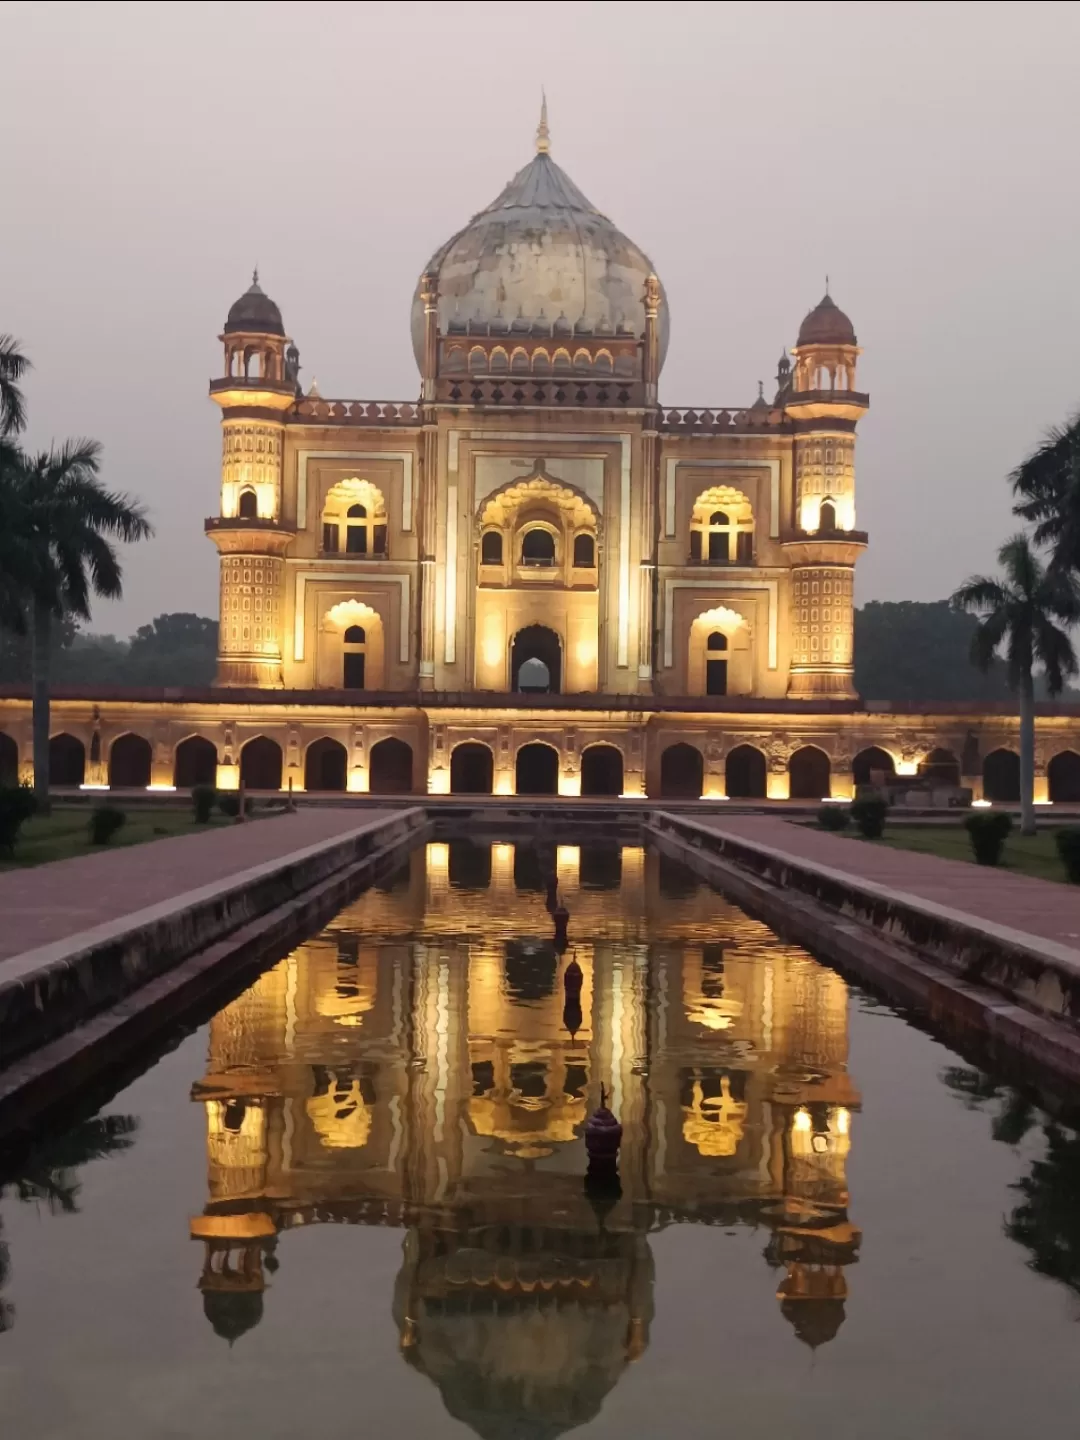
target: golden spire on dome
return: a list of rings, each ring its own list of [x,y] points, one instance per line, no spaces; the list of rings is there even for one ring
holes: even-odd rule
[[[538,154],[547,154],[550,150],[550,133],[548,123],[546,93],[542,88],[542,102],[540,118],[536,133],[536,150]]]

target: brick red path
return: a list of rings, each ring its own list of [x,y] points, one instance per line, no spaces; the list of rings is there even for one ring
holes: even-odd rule
[[[0,960],[64,939],[89,928],[123,919],[125,915],[348,832],[380,818],[388,812],[365,808],[304,809],[296,813],[115,849],[25,869],[0,872]]]
[[[714,829],[851,875],[976,917],[1080,950],[1080,888],[1017,874],[1010,871],[870,844],[853,838],[845,838],[773,817],[735,815],[694,819]]]

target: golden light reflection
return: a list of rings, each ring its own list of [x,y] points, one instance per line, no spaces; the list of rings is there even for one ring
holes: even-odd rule
[[[862,1237],[847,1217],[846,1167],[859,1095],[847,1070],[847,990],[841,978],[641,847],[435,841],[413,855],[401,874],[355,899],[325,930],[268,971],[211,1021],[207,1073],[192,1091],[206,1114],[208,1205],[190,1229],[205,1250],[200,1286],[214,1329],[231,1337],[258,1318],[234,1297],[263,1294],[270,1245],[283,1266],[304,1263],[288,1232],[298,1226],[337,1221],[402,1227],[403,1259],[392,1299],[394,1324],[412,1363],[451,1396],[465,1366],[485,1407],[526,1391],[535,1414],[563,1413],[574,1385],[598,1384],[596,1404],[647,1346],[653,1309],[653,1229],[731,1215],[768,1232],[768,1262],[781,1270],[778,1320],[807,1345],[825,1344],[844,1321],[848,1271]],[[584,1125],[603,1084],[623,1126],[620,1194],[597,1212],[584,1187]],[[556,951],[542,880],[555,867],[570,918],[570,948]],[[560,1306],[542,1309],[542,1335],[532,1322],[538,1298],[557,1294]],[[592,1357],[583,1371],[566,1364],[568,1354]],[[266,1303],[285,1305],[282,1288],[269,1287]],[[723,1245],[723,1226],[713,1226],[707,1243]]]

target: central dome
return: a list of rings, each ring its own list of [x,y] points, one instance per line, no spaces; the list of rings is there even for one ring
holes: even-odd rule
[[[584,334],[645,334],[644,287],[653,268],[648,257],[597,210],[547,152],[547,120],[541,120],[536,157],[513,178],[496,199],[439,249],[424,270],[437,276],[439,333],[496,323],[511,332],[539,325]],[[412,306],[412,338],[418,365],[422,368],[424,323],[420,281]],[[660,364],[667,352],[670,316],[665,302],[660,309]]]

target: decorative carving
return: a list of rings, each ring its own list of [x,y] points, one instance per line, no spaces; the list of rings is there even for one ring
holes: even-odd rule
[[[514,481],[495,492],[478,511],[477,520],[478,528],[508,525],[519,510],[526,506],[547,505],[561,511],[574,529],[599,528],[599,514],[592,501],[580,491],[542,475],[534,475]]]

